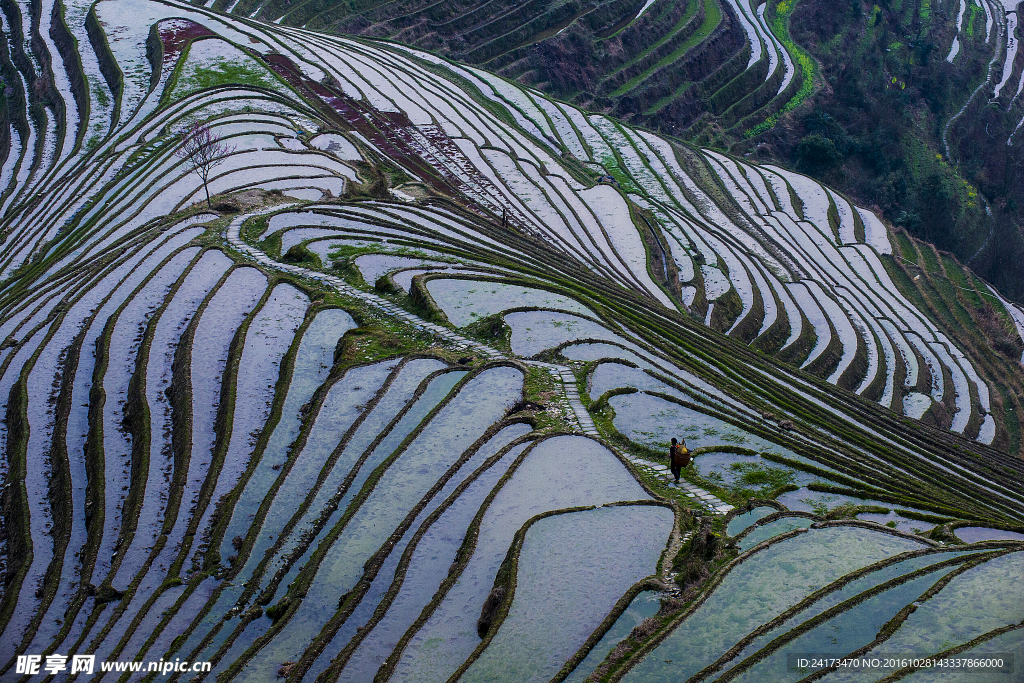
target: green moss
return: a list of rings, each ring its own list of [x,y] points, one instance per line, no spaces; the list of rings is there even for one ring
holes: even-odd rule
[[[901,230],[896,233],[897,239],[897,244],[900,252],[900,256],[905,260],[916,265],[919,259],[919,254],[915,245],[907,233]]]
[[[612,176],[621,189],[628,193],[639,193],[642,191],[635,186],[632,177],[616,155],[606,155],[600,158],[600,162],[604,167],[608,174]]]
[[[729,290],[715,301],[710,324],[711,328],[720,332],[724,332],[730,328],[737,319],[743,310],[743,304],[735,288],[731,286]]]
[[[479,319],[462,329],[463,333],[480,340],[484,343],[502,349],[511,354],[509,342],[511,334],[511,329],[504,321],[503,314],[499,313]]]
[[[290,598],[286,596],[277,603],[269,607],[265,611],[265,616],[269,618],[273,622],[277,622],[280,618],[284,616],[292,602]]]
[[[250,242],[254,242],[265,233],[269,226],[269,217],[265,216],[254,216],[244,221],[240,229],[240,237],[245,241]]]
[[[731,487],[734,494],[745,498],[756,497],[770,497],[775,491],[794,484],[795,474],[792,470],[768,466],[761,462],[738,462],[730,464],[729,469],[738,475],[735,484]]]
[[[273,259],[279,259],[281,255],[282,238],[280,232],[275,232],[265,238],[258,243],[257,247]]]
[[[952,284],[959,289],[958,295],[963,298],[970,304],[976,307],[980,307],[984,306],[985,301],[968,279],[968,275],[958,263],[947,254],[942,254],[942,264],[944,272]]]
[[[335,362],[347,364],[364,363],[395,356],[425,350],[430,343],[423,337],[410,337],[405,331],[384,325],[367,325],[346,332],[341,341],[335,355]]]
[[[524,383],[523,393],[525,400],[548,406],[562,394],[561,386],[546,369],[534,366],[528,366]],[[571,431],[566,414],[566,406],[558,406],[557,410],[550,410],[538,411],[533,418],[533,424],[536,430],[554,430]]]
[[[294,244],[281,258],[281,262],[314,270],[322,270],[322,265],[319,256],[308,250],[304,244]]]
[[[182,55],[176,72],[172,77],[167,87],[167,100],[178,101],[191,93],[226,85],[245,85],[271,89],[276,89],[284,83],[280,79],[260,63],[238,50],[238,55],[211,58],[200,60],[192,57],[193,48],[208,41],[216,41],[224,46],[229,44],[218,39],[193,42]]]

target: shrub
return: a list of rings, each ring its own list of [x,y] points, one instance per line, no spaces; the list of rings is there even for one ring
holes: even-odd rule
[[[818,173],[828,170],[841,162],[843,157],[832,140],[819,134],[815,133],[806,136],[798,143],[796,153],[798,165],[801,169],[813,173]]]

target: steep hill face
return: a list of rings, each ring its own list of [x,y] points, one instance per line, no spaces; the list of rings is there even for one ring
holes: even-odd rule
[[[727,667],[758,680],[781,644],[813,632],[846,651],[897,644],[933,655],[981,647],[1019,630],[1024,508],[1021,450],[1024,312],[947,255],[887,225],[853,199],[798,172],[669,139],[408,46],[275,25],[172,0],[105,0],[92,5],[1,5],[6,25],[26,27],[28,41],[2,36],[10,79],[0,267],[0,680],[20,680],[34,655],[93,653],[100,662],[193,662],[203,668],[176,676],[225,681],[548,680],[564,674],[664,681],[677,652],[690,652],[687,676]],[[685,438],[695,462],[675,484],[664,462],[671,438]],[[649,614],[662,595],[667,612],[634,631],[628,606]],[[210,166],[197,172],[194,152],[203,139],[217,141]],[[701,648],[686,639],[706,617],[717,635]],[[689,601],[706,588],[709,610],[697,613]],[[843,631],[831,618],[875,625]]]
[[[115,100],[106,126],[131,137],[86,138],[86,122],[70,115],[76,100],[64,96],[50,112],[60,116],[26,146],[44,144],[44,154],[11,156],[8,190],[7,251],[1,264],[12,296],[42,272],[39,262],[62,263],[57,256],[82,240],[92,245],[97,237],[77,222],[98,220],[87,193],[71,191],[96,172],[70,171],[106,163],[104,178],[123,171],[110,154],[137,145],[127,167],[142,178],[141,163],[171,165],[170,133],[181,133],[180,114],[157,130],[149,119],[209,87],[235,85],[276,89],[283,82],[318,118],[300,130],[347,130],[375,152],[375,160],[356,153],[352,138],[338,138],[343,160],[317,142],[309,173],[369,182],[372,197],[405,180],[421,184],[426,195],[443,197],[573,257],[583,268],[746,344],[896,411],[1016,453],[1021,443],[1016,421],[1021,350],[1016,328],[1019,313],[957,262],[903,236],[891,235],[875,215],[805,176],[768,164],[756,166],[707,150],[694,149],[545,98],[478,69],[456,66],[420,51],[412,59],[424,65],[415,75],[344,61],[320,35],[301,42],[334,69],[305,74],[287,55],[217,42],[206,27],[170,23],[142,48],[130,40],[91,34],[100,58],[97,76],[107,79]],[[230,184],[266,162],[247,159],[261,147],[229,154],[231,171],[213,176],[212,193],[249,186]],[[184,208],[190,202],[169,191],[146,197],[140,215],[120,231],[145,223],[141,217]],[[445,102],[433,82],[460,83],[459,102],[481,97],[486,107],[473,119]],[[286,169],[306,144],[259,154]],[[473,132],[511,126],[501,154],[488,135]],[[51,77],[71,96],[77,72],[70,68]],[[60,204],[43,202],[37,188],[63,187]],[[342,180],[314,185],[344,197]],[[350,164],[361,160],[371,166],[357,177]],[[281,29],[285,35],[304,36],[298,29]],[[436,73],[425,85],[421,69]],[[143,3],[149,13],[161,5]],[[515,150],[532,149],[529,159]]]
[[[537,86],[560,98],[628,120],[642,121],[673,133],[693,135],[711,120],[728,129],[743,119],[740,129],[749,128],[791,98],[801,85],[800,68],[767,29],[773,13],[741,3],[722,3],[715,0],[581,2],[479,3],[456,7],[441,3],[391,3],[275,2],[259,3],[243,1],[230,5],[231,11],[294,26],[391,38]],[[751,120],[745,119],[775,99],[781,100]]]
[[[792,16],[791,34],[820,64],[823,84],[807,109],[795,114],[791,125],[767,136],[776,154],[877,206],[887,219],[956,256],[1018,299],[1024,276],[1019,265],[1024,248],[1020,230],[1022,188],[1018,172],[1021,150],[1015,135],[1024,114],[1020,106],[1022,56],[1017,54],[1018,28],[1014,3],[964,3],[890,3],[872,8],[856,5],[835,12],[831,3],[802,2]]]
[[[366,25],[372,13],[340,19],[330,25],[332,30],[387,36],[539,86],[560,98],[625,119],[654,122],[673,132],[683,132],[712,104],[712,96],[752,65],[758,65],[750,76],[764,80],[765,65],[751,55],[751,47],[735,7],[702,0],[687,2],[612,3],[604,5],[553,4],[553,9],[537,3],[538,16],[528,16],[534,5],[516,5],[504,23],[493,16],[494,5],[485,2],[451,23],[427,22],[424,17],[407,27],[408,16]],[[714,107],[723,110],[733,103],[722,92],[714,100]],[[731,85],[732,97],[737,101],[748,94],[738,83]],[[777,88],[783,77],[780,69],[772,84]],[[748,88],[758,85],[748,77]]]
[[[780,162],[831,183],[881,211],[887,220],[955,255],[1014,299],[1024,298],[1024,236],[1024,177],[1016,135],[1021,118],[1018,87],[1024,55],[1018,60],[1016,5],[992,0],[833,3],[823,0],[769,2],[708,0],[624,2],[437,3],[217,0],[213,7],[294,26],[395,39],[500,74],[577,105],[693,141]]]

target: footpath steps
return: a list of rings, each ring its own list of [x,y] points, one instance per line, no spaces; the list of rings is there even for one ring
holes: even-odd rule
[[[595,424],[581,401],[577,387],[575,375],[569,367],[552,363],[537,361],[524,361],[530,366],[543,368],[548,370],[554,379],[561,383],[565,398],[578,427],[579,431],[592,436],[599,436]]]
[[[570,368],[563,366],[559,366],[558,373],[563,385],[566,396],[577,418],[580,427],[583,432],[590,435],[598,436],[598,432],[594,423],[589,413],[581,402],[579,394],[575,375]]]
[[[642,458],[627,456],[635,466],[649,470],[657,476],[668,483],[670,487],[677,488],[700,505],[713,511],[717,514],[725,514],[732,510],[732,506],[720,500],[713,494],[682,479],[676,484],[669,468],[659,463],[652,462]]]
[[[272,259],[263,252],[245,243],[240,237],[240,228],[244,220],[261,212],[256,212],[235,217],[226,229],[224,235],[232,247],[264,266],[325,283],[345,295],[358,299],[419,330],[426,331],[456,346],[462,347],[479,356],[495,360],[508,358],[502,352],[479,342],[465,337],[447,327],[426,321],[378,295],[355,288],[335,276],[276,261]],[[599,436],[599,432],[579,396],[575,374],[568,366],[547,362],[524,360],[525,365],[546,369],[556,381],[561,384],[563,390],[560,402],[568,409],[566,417],[580,432],[593,436]],[[734,508],[710,493],[685,481],[675,484],[667,466],[627,455],[634,465],[652,472],[715,514],[725,514]]]

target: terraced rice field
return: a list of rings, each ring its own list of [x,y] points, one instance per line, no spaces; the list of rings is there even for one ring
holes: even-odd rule
[[[584,3],[537,0],[528,3],[476,2],[454,8],[442,3],[369,1],[346,5],[309,0],[293,1],[219,0],[207,4],[240,17],[256,18],[284,26],[390,38],[524,82],[531,83],[581,106],[611,107],[615,115],[630,116],[673,130],[687,128],[698,134],[712,119],[741,133],[807,98],[814,75],[802,51],[789,39],[787,25],[793,3],[699,0],[674,3],[663,0],[616,0]],[[521,108],[543,133],[568,131],[560,107],[533,93],[518,94],[499,85],[499,97]],[[582,150],[570,143],[569,150],[577,155]]]
[[[918,247],[888,230],[873,214],[804,176],[673,141],[410,47],[267,23],[281,7],[234,2],[231,14],[172,0],[104,0],[91,7],[5,4],[4,80],[21,89],[4,106],[24,106],[4,139],[0,274],[0,477],[2,481],[0,680],[21,680],[18,656],[95,653],[99,661],[209,661],[209,671],[174,673],[175,680],[580,680],[596,671],[607,680],[761,680],[788,647],[946,654],[1018,646],[1024,505],[1013,383],[936,311],[942,292],[924,299],[901,264]],[[720,6],[762,50],[740,61],[767,66],[774,93],[796,69],[753,5]],[[176,150],[190,123],[204,121],[229,147],[205,188]],[[687,438],[696,460],[681,486],[667,481],[663,459],[671,436]],[[956,271],[924,250],[912,254],[925,275]],[[46,104],[30,84],[38,71],[53,81]],[[637,22],[669,12],[657,2],[634,9]],[[312,25],[316,8],[303,2],[292,13]],[[996,313],[1019,322],[1020,311],[1007,301]],[[106,673],[106,681],[157,677]]]

